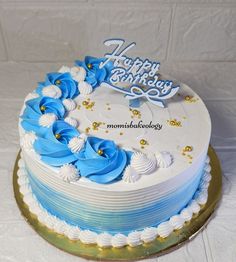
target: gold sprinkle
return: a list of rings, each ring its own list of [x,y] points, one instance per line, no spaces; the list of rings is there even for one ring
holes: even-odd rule
[[[111,104],[107,103],[105,104],[108,106]]]
[[[58,133],[56,133],[55,136],[56,139],[60,139],[61,137],[62,136]]]
[[[121,135],[123,135],[123,132],[118,133]]]
[[[93,67],[91,63],[88,63],[87,65],[88,69],[92,69],[92,67]]]
[[[103,150],[99,149],[97,152],[99,156],[100,154],[100,157],[103,153]]]
[[[99,123],[97,122],[93,122],[92,124],[93,128],[95,128],[99,127]]]
[[[141,149],[144,149],[146,147],[142,146],[141,145]]]
[[[90,103],[88,101],[84,101],[83,100],[82,105],[86,106]]]
[[[193,97],[188,95],[186,96],[185,97],[185,101],[190,101],[192,98]]]
[[[60,85],[61,83],[61,81],[60,80],[56,80],[55,83],[56,85]]]
[[[111,110],[110,106],[109,108],[108,106],[107,110]]]
[[[145,139],[141,139],[140,142],[141,145],[147,145],[148,144],[146,140]]]
[[[170,119],[172,120],[167,120],[168,123],[172,126],[181,127],[182,126],[181,121],[177,121],[177,119]]]
[[[77,108],[79,111],[81,107],[81,105],[78,105]]]
[[[132,111],[134,115],[139,115],[141,113],[137,110],[135,109]]]
[[[86,133],[89,133],[90,129],[90,127],[87,127],[85,130]]]
[[[41,111],[45,111],[46,109],[46,107],[42,105],[40,108]]]
[[[193,147],[191,146],[185,146],[184,151],[185,152],[191,152],[193,149]]]
[[[108,133],[110,131],[107,130],[104,132]]]

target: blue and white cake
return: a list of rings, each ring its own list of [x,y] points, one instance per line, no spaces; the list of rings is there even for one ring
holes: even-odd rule
[[[166,238],[175,230],[182,228],[201,208],[207,201],[209,183],[211,178],[208,151],[211,129],[211,123],[207,109],[199,96],[187,86],[180,83],[173,96],[168,98],[162,107],[161,102],[163,86],[155,87],[160,93],[159,99],[153,99],[154,91],[143,85],[130,87],[124,78],[111,84],[110,80],[115,69],[112,62],[104,63],[104,59],[87,57],[82,61],[77,61],[73,67],[64,66],[57,72],[47,74],[44,81],[39,83],[35,91],[29,94],[26,98],[20,115],[19,126],[21,149],[21,158],[19,162],[18,181],[24,201],[42,224],[60,234],[66,235],[69,239],[89,244],[96,244],[102,247],[122,247],[128,245],[132,247],[153,241],[158,237]],[[127,99],[127,92],[131,92],[133,97]],[[163,78],[158,74],[159,81]]]

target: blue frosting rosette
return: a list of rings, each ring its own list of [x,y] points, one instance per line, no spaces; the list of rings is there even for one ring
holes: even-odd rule
[[[34,143],[34,148],[37,153],[41,156],[41,160],[47,164],[54,166],[61,166],[65,164],[72,163],[78,159],[77,156],[78,153],[73,153],[68,146],[70,140],[75,137],[79,136],[80,134],[78,130],[67,123],[59,120],[54,123],[43,135],[38,137]]]
[[[46,77],[45,82],[40,82],[36,91],[38,94],[42,95],[42,91],[44,87],[52,85],[56,85],[61,91],[62,94],[61,95],[60,99],[65,99],[69,98],[73,99],[78,96],[79,92],[78,90],[78,86],[77,82],[73,80],[70,73],[66,72],[67,73],[60,73],[56,72],[54,73],[50,73],[46,75]]]
[[[27,131],[33,131],[37,134],[41,134],[44,133],[47,128],[39,125],[39,120],[42,115],[49,113],[54,113],[58,120],[59,119],[63,119],[63,118],[65,114],[65,109],[61,101],[61,100],[48,97],[39,97],[27,101],[25,104],[26,106],[24,110],[22,115],[20,116],[22,120],[21,123],[22,127]]]
[[[132,153],[121,149],[112,141],[108,140],[101,139],[96,137],[88,137],[83,150],[78,154],[78,160],[75,164],[80,172],[80,175],[89,179],[95,182],[102,184],[109,183],[115,180],[119,179],[125,167],[129,164],[130,158]]]
[[[84,68],[85,69],[87,74],[86,75],[85,81],[87,82],[94,88],[98,87],[102,82],[110,80],[109,79],[109,78],[111,71],[113,67],[113,63],[112,62],[108,62],[103,68],[99,68],[100,63],[105,61],[107,59],[103,58],[97,58],[89,56],[86,56],[83,62],[79,60],[75,61],[75,64]]]

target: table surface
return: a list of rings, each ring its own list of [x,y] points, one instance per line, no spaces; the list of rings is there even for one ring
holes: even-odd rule
[[[236,164],[236,99],[235,74],[236,64],[229,67],[223,63],[184,63],[180,64],[164,64],[163,71],[188,84],[203,98],[210,112],[212,120],[212,139],[211,143],[216,150],[221,161],[223,172],[223,198],[213,218],[204,231],[199,234],[196,238],[174,252],[157,258],[148,259],[145,261],[178,261],[227,262],[236,261]],[[0,204],[0,262],[38,262],[85,261],[83,259],[67,254],[50,245],[34,232],[24,220],[19,211],[15,202],[12,185],[12,173],[14,164],[19,148],[17,124],[19,112],[26,94],[35,88],[37,82],[43,80],[45,72],[55,71],[59,68],[59,64],[43,63],[22,63],[8,62],[0,66],[0,182],[1,199]]]

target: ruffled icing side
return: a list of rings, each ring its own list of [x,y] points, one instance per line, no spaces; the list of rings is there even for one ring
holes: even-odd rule
[[[119,248],[128,245],[132,247],[151,242],[158,237],[165,238],[169,236],[174,230],[178,230],[182,228],[184,224],[192,219],[193,214],[196,214],[200,211],[201,205],[205,204],[207,200],[207,189],[198,189],[192,200],[179,214],[172,216],[169,220],[162,223],[155,227],[150,227],[146,228],[141,231],[136,231],[130,232],[127,236],[123,234],[118,234],[112,235],[106,232],[98,234],[95,232],[88,230],[82,230],[78,227],[72,226],[50,214],[39,205],[31,190],[25,169],[24,163],[21,158],[18,163],[19,169],[17,174],[18,178],[18,183],[20,191],[23,195],[23,200],[28,206],[31,212],[35,214],[40,222],[58,233],[63,234],[72,240],[79,240],[85,244],[96,244],[102,248],[111,247]],[[206,161],[205,172],[200,180],[204,182],[209,185],[209,162]]]

